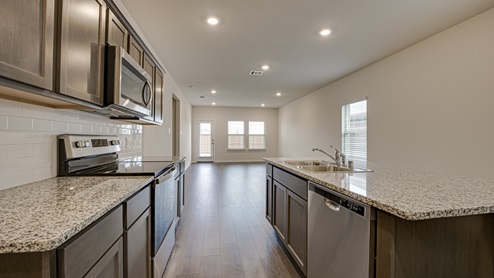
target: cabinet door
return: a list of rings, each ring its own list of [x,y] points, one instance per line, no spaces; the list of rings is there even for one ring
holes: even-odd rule
[[[53,90],[53,71],[55,8],[55,0],[26,1],[12,0],[2,0],[0,11],[0,75],[12,79],[49,90]]]
[[[143,49],[131,35],[129,35],[128,38],[129,38],[128,43],[128,52],[131,56],[138,64],[142,66],[144,58],[144,51]]]
[[[155,75],[155,91],[154,112],[154,121],[161,124],[163,123],[163,111],[164,79],[164,75],[156,66]]]
[[[273,193],[272,179],[270,176],[266,175],[266,203],[265,201],[266,207],[266,218],[270,224],[271,222],[272,224],[273,205],[272,207],[273,201]]]
[[[110,9],[107,9],[107,22],[106,43],[110,45],[114,45],[119,46],[123,48],[127,51],[127,42],[128,32],[124,25],[120,21],[114,14]]]
[[[148,105],[149,109],[150,107],[151,115],[147,117],[145,118],[152,121],[154,121],[154,113],[155,93],[155,65],[151,58],[146,54],[148,53],[144,53],[143,67],[146,72],[150,75],[152,80],[151,83],[151,94],[152,96],[151,101]]]
[[[125,265],[125,277],[132,278],[140,278],[151,277],[151,220],[150,211],[148,208],[139,218],[124,234],[126,244]]]
[[[289,251],[301,269],[306,273],[307,249],[307,201],[306,201],[294,193],[287,189],[287,224],[288,230],[286,240],[286,244]]]
[[[60,67],[60,84],[59,89],[60,93],[93,103],[99,105],[103,105],[103,89],[104,55],[106,15],[106,6],[103,0],[63,0],[62,5]]]
[[[273,219],[272,224],[276,232],[281,239],[285,242],[286,238],[286,193],[287,189],[281,184],[273,180],[272,186],[273,184]]]
[[[120,238],[105,254],[93,267],[84,277],[89,278],[123,278],[123,253],[124,251],[122,238]]]

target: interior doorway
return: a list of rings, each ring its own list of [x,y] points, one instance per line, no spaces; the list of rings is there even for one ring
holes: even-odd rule
[[[214,122],[210,120],[201,120],[197,122],[197,137],[196,139],[197,145],[196,151],[197,149],[197,162],[214,162]]]
[[[181,135],[180,122],[180,100],[174,95],[172,95],[172,128],[173,132],[172,137],[172,155],[175,156],[180,156],[180,139]]]

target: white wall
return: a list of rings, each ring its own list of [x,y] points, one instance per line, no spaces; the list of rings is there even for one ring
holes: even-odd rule
[[[337,81],[279,109],[279,155],[284,156],[314,156],[310,149],[315,146],[327,149],[330,143],[341,147],[341,105],[368,98],[368,160],[454,174],[494,179],[494,121],[494,8],[412,46],[351,75]]]
[[[192,107],[192,116],[193,128],[192,132],[193,152],[193,162],[197,161],[197,149],[198,143],[196,138],[197,134],[197,122],[200,120],[214,120],[214,162],[235,162],[262,161],[262,157],[273,157],[277,156],[278,150],[278,109],[250,108],[205,107]],[[247,126],[249,121],[264,121],[266,132],[266,150],[243,150],[227,151],[227,144],[228,121],[244,121]]]
[[[142,126],[123,123],[85,112],[70,110],[60,110],[27,104],[8,100],[0,99],[0,190],[31,182],[32,182],[57,176],[57,135],[66,133],[77,134],[111,134],[118,135],[122,143],[120,155],[122,158],[133,155],[140,155],[142,146]]]

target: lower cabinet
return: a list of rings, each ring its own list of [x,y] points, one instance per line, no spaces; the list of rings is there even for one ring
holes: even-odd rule
[[[266,175],[266,218],[268,221],[268,222],[272,224],[272,217],[273,211],[272,200],[273,188],[272,181],[272,177]]]
[[[151,277],[151,253],[150,249],[151,245],[151,222],[150,209],[148,208],[128,230],[124,232],[124,237],[126,245],[125,260],[125,277],[133,278],[134,277]]]
[[[268,174],[266,177],[266,192],[267,196],[266,207],[266,216],[271,223],[277,235],[282,241],[297,264],[305,275],[307,270],[307,221],[308,217],[307,188],[307,181],[278,168],[274,167],[273,172],[273,179]]]
[[[308,202],[289,190],[287,190],[287,223],[288,231],[285,242],[289,251],[304,273],[306,273],[307,251],[307,241],[308,231],[307,227],[308,211]]]
[[[285,242],[286,236],[286,223],[287,219],[286,208],[286,201],[287,197],[286,195],[287,189],[281,184],[276,181],[273,181],[273,220],[272,224],[275,231],[281,239]]]
[[[123,256],[124,250],[122,236],[105,254],[93,267],[84,277],[90,277],[121,278],[123,277]]]
[[[67,277],[82,277],[91,274],[95,274],[88,277],[98,277],[97,273],[104,271],[112,272],[118,275],[110,277],[123,277],[123,264],[122,256],[123,248],[120,243],[123,230],[123,207],[120,205],[111,212],[107,214],[64,244],[58,250],[58,277],[62,278]]]
[[[126,217],[124,235],[124,246],[125,251],[124,258],[124,277],[129,278],[146,278],[151,277],[151,227],[150,202],[151,198],[149,185],[125,202],[124,205],[126,213]]]

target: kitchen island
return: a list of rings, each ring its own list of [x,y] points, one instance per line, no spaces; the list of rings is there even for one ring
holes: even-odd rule
[[[287,173],[301,180],[313,182],[375,208],[376,214],[371,241],[376,250],[372,247],[370,277],[494,277],[494,201],[494,182],[484,181],[478,179],[449,176],[423,171],[389,167],[373,163],[366,165],[375,172],[356,173],[334,172],[310,172],[284,162],[290,160],[306,160],[299,158],[266,158],[268,181],[271,166],[279,173]],[[274,209],[276,200],[272,198],[271,209]],[[277,182],[276,178],[271,175],[272,183]],[[268,187],[276,188],[267,181]],[[271,213],[268,220],[277,214]]]

